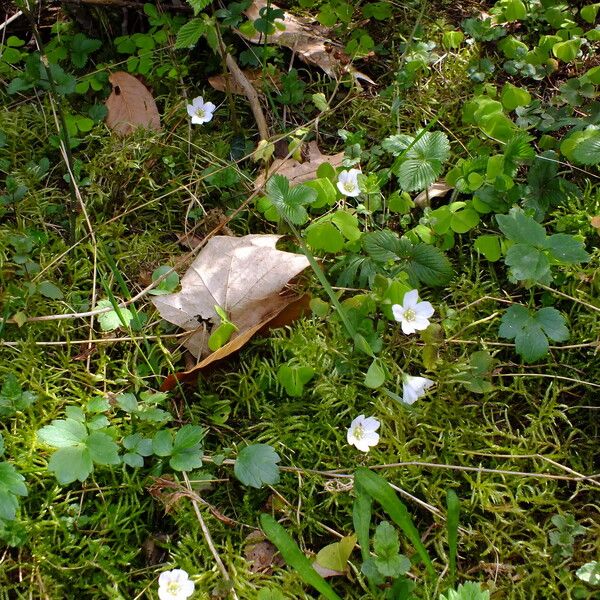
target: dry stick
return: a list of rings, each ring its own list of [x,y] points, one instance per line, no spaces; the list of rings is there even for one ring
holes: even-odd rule
[[[230,588],[232,596],[235,600],[239,600],[234,588],[231,578],[215,547],[209,530],[202,516],[189,479],[187,474],[184,470],[183,475],[187,488],[191,495],[189,497],[193,507],[207,544],[223,577],[226,582],[231,583],[231,588]]]
[[[258,94],[256,90],[238,66],[234,58],[228,53],[226,56],[226,64],[229,70],[233,80],[241,86],[248,100],[256,122],[261,140],[266,140],[270,137],[267,124],[260,102]]]
[[[10,25],[10,23],[11,23],[18,18],[23,15],[23,12],[20,10],[12,16],[10,17],[6,17],[4,21],[0,26],[0,31],[2,31]]]
[[[541,373],[499,373],[495,376],[502,377],[540,377],[547,378],[556,379],[573,383],[591,386],[592,387],[600,388],[600,384],[595,383],[573,378],[563,376]]]
[[[549,292],[565,298],[577,303],[581,304],[586,307],[596,312],[600,312],[600,307],[595,306],[579,299],[549,287],[538,283],[539,287],[543,288]]]

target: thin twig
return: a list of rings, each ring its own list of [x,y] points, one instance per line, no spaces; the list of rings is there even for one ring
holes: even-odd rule
[[[564,376],[541,373],[497,373],[496,376],[501,377],[539,377],[555,379],[566,381],[578,384],[586,385],[591,387],[600,388],[600,384],[595,383],[573,378],[568,377]]]
[[[596,312],[600,312],[600,307],[595,306],[589,303],[567,294],[554,289],[542,284],[538,283],[539,287],[543,288],[549,292],[570,300],[574,302],[578,303]]]
[[[6,17],[4,21],[0,26],[0,31],[2,31],[10,25],[13,21],[17,19],[21,16],[23,16],[23,12],[20,10],[12,16],[10,17]]]
[[[231,584],[230,592],[234,600],[239,600],[236,592],[233,586],[233,582],[215,546],[208,528],[203,518],[197,501],[194,497],[194,494],[187,474],[184,470],[183,475],[187,488],[191,495],[188,495],[199,523],[206,542],[214,558],[218,568],[222,575],[225,581]]]

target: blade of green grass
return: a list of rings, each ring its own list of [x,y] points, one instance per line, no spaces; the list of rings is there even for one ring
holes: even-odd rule
[[[457,494],[452,490],[447,490],[447,529],[449,556],[449,569],[451,585],[454,585],[456,577],[457,546],[460,506],[459,500]]]
[[[286,563],[297,571],[303,581],[314,588],[328,600],[342,600],[321,576],[315,570],[308,559],[302,552],[294,540],[280,524],[271,516],[267,514],[262,514],[260,518],[261,527],[269,540],[277,547]]]
[[[435,578],[435,571],[433,564],[408,511],[405,505],[402,503],[384,478],[363,467],[359,467],[355,473],[355,479],[362,488],[383,507],[393,521],[401,528],[412,544],[424,563],[429,574]]]

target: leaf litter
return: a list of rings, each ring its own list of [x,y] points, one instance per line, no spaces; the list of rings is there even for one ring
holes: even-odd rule
[[[256,234],[241,237],[217,236],[210,239],[181,279],[181,292],[155,297],[152,301],[162,318],[190,332],[190,336],[183,344],[200,362],[190,370],[168,378],[163,387],[169,389],[174,386],[177,380],[188,380],[197,375],[200,370],[240,349],[254,335],[267,326],[289,322],[301,314],[307,302],[306,297],[287,290],[287,284],[310,265],[305,256],[276,249],[276,245],[281,236]],[[237,329],[226,344],[211,354],[208,345],[209,336],[219,327],[221,322],[217,309],[224,311]]]

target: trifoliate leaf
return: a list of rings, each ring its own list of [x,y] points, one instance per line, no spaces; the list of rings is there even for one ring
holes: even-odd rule
[[[201,467],[203,453],[202,446],[202,442],[205,432],[202,427],[188,424],[177,431],[174,441],[169,465],[175,470],[182,471],[190,471]]]
[[[273,485],[279,482],[279,468],[277,464],[280,460],[279,456],[272,447],[266,444],[253,444],[242,449],[239,454],[235,462],[234,469],[235,475],[242,484],[257,488],[267,485]]]
[[[517,353],[522,356],[525,362],[533,362],[546,355],[548,351],[548,338],[558,342],[567,340],[569,336],[564,317],[556,309],[549,307],[544,308],[532,314],[525,306],[514,304],[506,311],[501,320],[499,335],[504,338],[514,339]]]
[[[545,284],[551,283],[550,262],[546,254],[542,251],[531,245],[518,243],[512,246],[508,249],[505,260],[506,264],[511,268],[510,273],[514,280],[521,281],[536,281]]]
[[[277,378],[279,382],[284,388],[286,392],[289,396],[296,397],[302,396],[304,389],[304,385],[311,380],[315,373],[313,368],[306,366],[292,366],[285,364],[280,366],[277,373]]]
[[[535,246],[542,246],[546,238],[546,232],[544,227],[528,216],[520,209],[516,208],[512,208],[508,215],[496,215],[496,219],[501,230],[507,238],[515,242]]]
[[[289,180],[282,175],[276,174],[271,177],[266,185],[266,189],[268,198],[276,208],[281,218],[287,220],[296,225],[304,224],[308,219],[308,215],[304,206],[313,203],[317,198],[317,192],[312,188],[302,184],[296,186],[290,189]]]
[[[92,39],[81,33],[76,33],[71,40],[71,61],[75,67],[82,68],[86,65],[89,55],[93,52],[97,50],[102,46],[102,42],[100,40]]]
[[[98,431],[92,431],[89,436],[86,442],[90,452],[90,455],[94,463],[98,464],[107,465],[120,464],[120,458],[118,454],[118,446],[112,438],[108,434]]]
[[[106,299],[98,302],[95,309],[109,308],[113,309],[108,312],[98,315],[98,320],[103,331],[112,331],[121,327],[128,327],[130,324],[133,317],[132,313],[126,308],[118,308],[118,314],[110,300]]]
[[[456,590],[448,590],[445,594],[440,596],[439,600],[490,600],[490,592],[486,590],[482,590],[480,583],[468,582],[467,583],[459,585]]]

